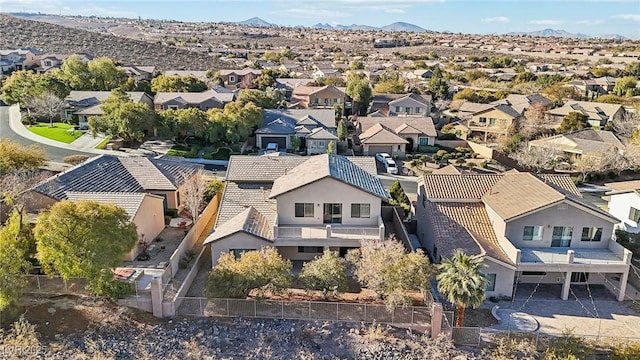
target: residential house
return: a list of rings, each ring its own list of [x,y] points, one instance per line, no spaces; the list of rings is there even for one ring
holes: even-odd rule
[[[315,80],[322,78],[327,78],[332,77],[341,76],[341,74],[337,69],[331,68],[319,68],[312,73],[312,78]]]
[[[88,128],[88,119],[92,116],[102,116],[103,112],[100,105],[111,95],[111,91],[71,91],[69,95],[65,98],[66,106],[64,110],[63,118],[72,120],[77,118],[80,129],[84,129]],[[134,103],[144,103],[153,109],[153,99],[147,94],[143,92],[126,92]]]
[[[640,180],[631,180],[605,184],[606,187],[612,189],[605,194],[608,201],[607,207],[610,214],[615,217],[621,220],[617,228],[633,233],[640,233]]]
[[[301,141],[301,149],[306,149],[308,154],[325,153],[329,143],[337,141],[335,119],[335,115],[333,109],[294,109],[280,110],[266,109],[263,111],[264,117],[263,124],[255,131],[256,137],[256,145],[263,150],[270,143],[277,143],[280,150],[284,151],[292,148],[291,141],[293,137],[298,137]]]
[[[295,87],[292,92],[291,102],[297,104],[302,108],[329,108],[333,109],[334,105],[339,105],[345,108],[347,96],[344,88],[339,88],[329,85],[321,87],[301,86]]]
[[[231,253],[237,256],[246,251],[274,246],[282,256],[297,263],[314,259],[326,249],[337,251],[343,257],[349,249],[360,247],[362,239],[384,240],[385,228],[381,215],[381,203],[387,199],[387,194],[377,175],[375,159],[324,154],[311,157],[287,156],[231,156],[226,176],[226,182],[213,232],[207,237],[204,244],[210,247],[214,267],[222,253]]]
[[[128,75],[130,77],[138,81],[144,80],[145,81],[151,81],[153,78],[156,70],[155,66],[147,66],[127,65],[122,66],[122,67]]]
[[[550,137],[533,140],[529,142],[529,146],[551,149],[555,149],[563,153],[569,158],[574,158],[584,156],[600,156],[612,152],[618,152],[623,151],[624,146],[612,131],[596,130],[588,128],[564,134],[557,135]]]
[[[305,86],[310,83],[314,81],[313,79],[309,78],[305,79],[293,78],[277,78],[275,85],[277,89],[285,89],[285,97],[286,101],[290,101],[293,93],[293,89],[299,86]]]
[[[206,77],[207,71],[187,70],[164,70],[166,71],[162,71],[162,74],[166,76],[192,77],[207,83],[209,80],[207,76]]]
[[[554,121],[561,122],[563,118],[572,112],[577,112],[587,116],[589,124],[592,126],[597,126],[601,127],[606,125],[610,121],[622,119],[626,113],[624,107],[619,104],[611,104],[583,101],[568,100],[562,107],[549,110],[545,113]]]
[[[61,67],[62,63],[69,57],[73,55],[79,56],[81,60],[86,63],[93,60],[93,56],[89,54],[85,53],[79,53],[75,54],[44,54],[40,55],[40,66],[35,69],[39,73],[44,73]]]
[[[511,171],[503,174],[455,174],[425,175],[419,180],[418,199],[416,203],[417,236],[433,261],[438,264],[445,258],[449,258],[456,249],[461,249],[468,255],[482,257],[485,267],[481,270],[489,280],[486,290],[486,297],[514,296],[520,283],[556,284],[561,299],[567,300],[572,287],[594,284],[602,284],[612,291],[620,302],[625,298],[631,253],[612,240],[613,228],[620,220],[584,199],[568,175],[533,174]]]
[[[186,162],[142,157],[120,157],[109,155],[100,155],[57,175],[43,181],[32,188],[27,197],[27,211],[32,212],[41,211],[62,200],[93,200],[104,203],[113,203],[125,209],[138,228],[140,246],[153,240],[164,229],[164,209],[182,210],[183,204],[180,194],[184,192],[185,183],[201,169],[201,165]],[[141,248],[137,246],[128,256],[132,259]]]
[[[549,99],[539,94],[525,95],[514,94],[510,94],[504,99],[498,100],[491,103],[493,105],[502,105],[500,104],[511,106],[515,110],[522,115],[524,115],[525,111],[529,109],[537,109],[541,111],[547,111],[552,107],[554,103]]]
[[[154,109],[159,110],[180,109],[193,107],[205,111],[214,108],[218,108],[222,109],[226,103],[232,102],[235,98],[235,93],[221,87],[214,89],[210,89],[203,92],[160,92],[155,95],[154,102]]]
[[[238,89],[242,89],[251,88],[253,85],[253,80],[262,74],[260,70],[249,68],[245,68],[240,70],[228,70],[224,69],[219,71],[222,80],[225,87],[232,90]]]
[[[14,70],[24,70],[38,66],[40,63],[40,59],[41,51],[31,48],[27,49],[10,49],[0,50],[0,63],[2,63],[2,71],[4,72]]]
[[[369,116],[429,116],[431,111],[432,103],[432,99],[430,95],[420,95],[413,93],[408,94],[377,94],[373,96],[369,110]]]
[[[486,142],[489,138],[508,134],[509,130],[515,125],[522,115],[512,107],[508,105],[501,104],[499,105],[495,105],[480,111],[473,113],[472,117],[467,126],[470,132],[469,137],[480,137]]]
[[[404,156],[406,152],[418,151],[421,146],[434,145],[437,134],[432,117],[358,117],[354,124],[357,129],[359,141],[362,145],[363,155],[373,155],[380,152],[385,152],[393,155]]]

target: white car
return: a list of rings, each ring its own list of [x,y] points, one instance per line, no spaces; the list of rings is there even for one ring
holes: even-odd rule
[[[375,156],[376,159],[381,162],[381,163],[386,165],[387,162],[385,161],[388,159],[392,160],[392,157],[387,153],[376,153]]]
[[[390,159],[386,159],[386,165],[387,173],[393,174],[396,175],[398,174],[398,168],[395,161],[394,160],[389,158]]]
[[[278,144],[276,143],[268,143],[265,149],[265,154],[269,154],[278,152]]]

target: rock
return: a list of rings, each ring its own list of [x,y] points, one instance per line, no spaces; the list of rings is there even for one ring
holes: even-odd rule
[[[56,313],[56,309],[53,307],[51,307],[47,309],[48,313],[52,315]]]

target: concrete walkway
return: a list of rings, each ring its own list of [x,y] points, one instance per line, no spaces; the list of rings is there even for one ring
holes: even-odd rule
[[[103,139],[93,138],[89,135],[86,134],[69,144],[49,139],[38,135],[30,131],[22,124],[20,111],[18,105],[11,105],[9,111],[9,125],[11,130],[18,135],[22,137],[37,143],[43,144],[47,146],[63,149],[81,152],[98,155],[103,154],[107,154],[121,156],[131,156],[128,154],[123,152],[95,149],[95,148]],[[82,139],[86,136],[90,139]],[[94,142],[96,145],[91,146]]]
[[[71,143],[69,145],[75,149],[86,152],[92,150],[101,150],[96,148],[106,137],[102,135],[97,135],[94,138],[90,133],[86,132],[80,137]]]

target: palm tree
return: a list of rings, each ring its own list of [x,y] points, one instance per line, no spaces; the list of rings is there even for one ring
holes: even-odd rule
[[[435,277],[438,281],[438,291],[450,302],[456,305],[457,309],[456,326],[463,326],[465,308],[469,307],[476,308],[482,304],[485,296],[485,291],[488,280],[480,270],[484,265],[480,257],[466,255],[460,248],[453,252],[451,259],[446,259],[438,266],[440,273]]]

